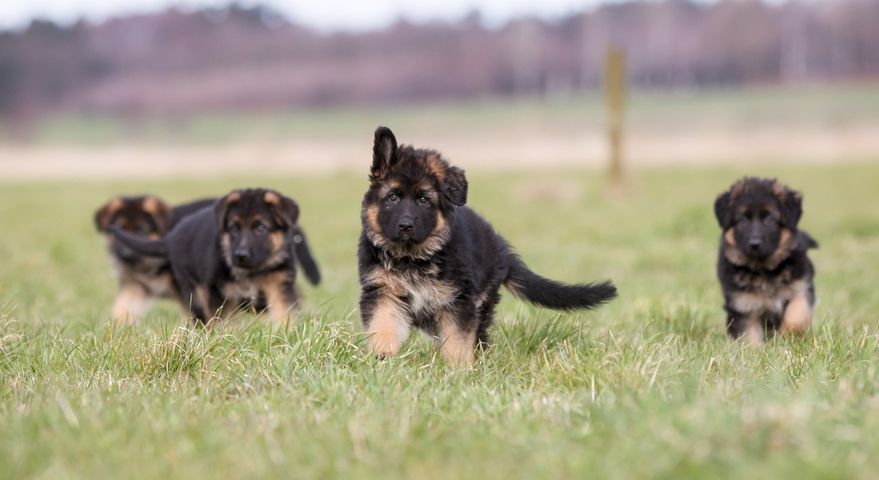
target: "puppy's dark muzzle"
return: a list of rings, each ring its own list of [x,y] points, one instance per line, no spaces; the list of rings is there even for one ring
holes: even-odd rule
[[[252,256],[250,251],[246,249],[239,249],[234,250],[232,257],[232,262],[234,266],[244,268],[248,268],[252,267]]]
[[[410,219],[405,219],[400,221],[398,225],[398,232],[401,234],[410,234],[414,228],[414,222]]]
[[[402,216],[398,223],[397,230],[397,240],[406,243],[411,242],[413,239],[414,222],[412,218],[408,216]]]
[[[771,252],[767,251],[767,244],[762,239],[756,238],[750,238],[745,246],[744,253],[748,256],[755,259],[761,260],[767,258]]]
[[[761,240],[757,239],[751,239],[748,243],[748,248],[750,252],[754,253],[758,253],[762,250],[763,243]]]

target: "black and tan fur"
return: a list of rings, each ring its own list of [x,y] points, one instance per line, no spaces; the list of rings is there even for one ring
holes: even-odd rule
[[[803,334],[811,325],[815,300],[814,269],[806,250],[819,246],[807,232],[797,229],[802,212],[802,195],[775,180],[750,177],[740,180],[717,198],[714,206],[717,219],[722,229],[717,270],[724,296],[724,307],[727,313],[727,332],[731,338],[744,338],[753,343],[758,343],[776,333]]]
[[[297,255],[305,268],[308,278],[317,284],[319,273],[310,253],[302,231],[298,226],[299,207],[293,200],[273,190],[259,189],[235,190],[217,201],[213,207],[201,210],[189,216],[160,240],[150,240],[115,229],[110,230],[118,240],[142,255],[165,258],[169,261],[177,287],[178,298],[198,321],[205,323],[221,318],[242,307],[252,307],[258,311],[267,310],[275,322],[287,321],[298,300],[295,284]]]
[[[186,216],[200,209],[213,204],[214,199],[205,199],[179,205],[172,208],[160,198],[150,195],[141,196],[119,196],[112,199],[95,211],[94,220],[97,229],[105,237],[108,253],[118,279],[118,291],[112,307],[112,316],[117,322],[128,323],[139,319],[148,309],[156,298],[176,298],[176,290],[170,266],[166,259],[143,256],[113,238],[108,229],[112,226],[157,240],[163,236]]]
[[[465,205],[468,187],[464,171],[447,163],[436,151],[398,145],[390,129],[381,126],[375,133],[370,183],[362,203],[362,230],[358,252],[359,273],[362,290],[360,305],[363,324],[368,334],[369,349],[380,357],[395,355],[414,326],[435,338],[445,359],[453,363],[472,364],[476,346],[486,344],[494,309],[500,298],[499,289],[503,284],[514,293],[534,303],[556,309],[592,308],[612,299],[617,293],[612,283],[565,285],[543,278],[529,270],[503,238],[494,231],[490,224]]]

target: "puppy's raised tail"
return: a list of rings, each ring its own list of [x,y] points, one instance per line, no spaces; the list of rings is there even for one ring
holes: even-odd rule
[[[168,257],[167,247],[164,241],[160,240],[153,240],[123,230],[115,226],[111,226],[108,230],[113,235],[114,239],[141,255],[152,257]]]
[[[513,294],[536,304],[553,309],[565,310],[582,309],[593,309],[608,302],[617,296],[617,290],[611,281],[595,283],[568,285],[545,278],[531,271],[520,259],[516,258],[509,272],[505,285]]]

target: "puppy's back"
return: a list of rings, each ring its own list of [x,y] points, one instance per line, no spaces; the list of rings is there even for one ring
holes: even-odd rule
[[[207,206],[183,218],[165,237],[169,259],[175,269],[184,269],[200,278],[205,278],[216,268],[216,264],[221,261],[219,247],[219,229],[213,207]]]
[[[208,207],[212,207],[216,203],[216,198],[206,198],[178,205],[172,208],[169,220],[169,231],[187,217]]]

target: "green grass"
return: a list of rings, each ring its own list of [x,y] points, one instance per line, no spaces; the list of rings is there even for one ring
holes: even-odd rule
[[[565,281],[615,279],[622,293],[617,301],[594,313],[561,315],[519,303],[506,294],[493,331],[494,344],[471,371],[444,366],[431,344],[414,335],[400,357],[380,363],[366,355],[356,307],[358,291],[354,253],[363,176],[152,182],[3,184],[0,192],[0,476],[54,478],[329,477],[362,478],[874,478],[879,465],[879,297],[875,288],[879,273],[879,165],[768,168],[756,173],[776,175],[805,192],[804,226],[823,244],[814,254],[819,301],[815,328],[803,339],[779,339],[757,349],[726,341],[714,266],[718,233],[711,211],[713,196],[744,172],[732,169],[643,171],[635,174],[628,195],[607,194],[599,173],[586,171],[472,175],[470,202],[507,237],[536,271]],[[304,287],[305,301],[299,325],[274,332],[261,319],[247,318],[208,331],[192,327],[170,303],[161,304],[138,326],[116,330],[107,320],[114,284],[100,239],[90,223],[93,209],[115,192],[152,191],[176,201],[257,183],[280,188],[301,202],[303,222],[326,279],[319,288]]]

